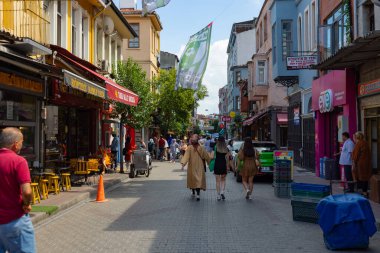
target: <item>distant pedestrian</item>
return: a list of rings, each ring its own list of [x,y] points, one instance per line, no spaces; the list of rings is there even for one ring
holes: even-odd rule
[[[151,138],[148,143],[148,150],[151,156],[152,157],[153,157],[154,151],[154,144],[155,146],[153,138]]]
[[[349,137],[349,133],[345,131],[342,135],[342,138],[344,142],[341,150],[342,151],[334,155],[336,156],[340,155],[339,164],[343,166],[344,168],[345,177],[347,181],[353,181],[352,168],[352,153],[354,149],[354,143]],[[345,190],[349,192],[354,192],[354,183],[347,183],[348,187],[349,188]]]
[[[188,146],[186,142],[186,140],[183,140],[180,147],[180,155],[181,155],[180,159],[181,161],[184,156]],[[184,165],[182,165],[181,169],[184,170]]]
[[[371,162],[371,154],[368,142],[365,141],[363,133],[358,132],[354,134],[355,147],[352,154],[352,158],[354,165],[353,171],[354,177],[357,181],[357,187],[362,190],[363,195],[367,197],[368,195],[368,182],[370,178],[372,173]]]
[[[187,176],[187,187],[192,190],[192,197],[195,197],[195,191],[197,194],[196,198],[198,202],[200,199],[200,190],[206,190],[206,177],[204,169],[205,162],[209,163],[211,159],[210,155],[203,147],[199,145],[199,138],[197,134],[193,134],[191,138],[191,145],[187,147],[185,154],[180,163],[184,166],[188,163]]]
[[[159,160],[162,161],[165,154],[165,146],[166,142],[164,138],[162,137],[164,136],[161,136],[158,142],[159,148]]]
[[[242,177],[242,179],[243,187],[245,191],[245,195],[246,199],[252,199],[253,189],[253,180],[258,171],[256,163],[257,156],[256,151],[253,146],[252,141],[250,137],[246,137],[244,141],[243,148],[239,150],[238,156],[239,160],[244,162],[240,173]]]
[[[31,210],[32,196],[30,172],[27,162],[24,158],[18,155],[23,145],[23,136],[20,130],[16,128],[5,128],[0,131],[0,252],[23,252],[32,253],[36,252],[35,245],[35,240],[34,229],[29,214]]]
[[[170,152],[171,162],[175,163],[177,154],[177,149],[179,148],[179,144],[176,141],[176,139],[172,139],[172,141],[170,147]]]
[[[233,147],[233,141],[232,139],[228,141],[228,143],[227,147],[229,151],[228,162],[228,166],[227,166],[230,171],[234,172],[235,170],[234,162],[232,154],[234,152]]]
[[[229,155],[229,151],[226,144],[225,140],[223,136],[221,136],[218,140],[216,146],[215,150],[216,150],[215,158],[214,173],[216,181],[217,200],[225,200],[225,188],[226,182],[227,168]]]
[[[112,169],[116,170],[118,163],[118,159],[120,144],[119,138],[116,133],[112,133],[113,140],[112,141],[111,146],[112,160],[113,158],[112,166],[114,166],[114,168]]]
[[[204,146],[207,152],[211,153],[213,150],[210,145],[211,143],[211,137],[209,136],[207,136],[206,139]]]

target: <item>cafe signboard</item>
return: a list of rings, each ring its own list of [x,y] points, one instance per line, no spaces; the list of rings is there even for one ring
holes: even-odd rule
[[[76,90],[78,90],[84,93],[88,94],[105,99],[106,97],[106,89],[81,77],[74,74],[68,71],[64,70],[63,69],[64,75],[64,83],[68,86]]]
[[[43,86],[42,82],[34,81],[36,80],[27,79],[17,75],[9,73],[4,72],[0,72],[0,84],[4,85],[10,88],[15,89],[21,90],[43,96]]]
[[[378,93],[380,93],[380,79],[376,79],[378,80],[371,81],[367,83],[365,83],[359,84],[358,88],[358,92],[359,96],[363,96],[372,95]]]

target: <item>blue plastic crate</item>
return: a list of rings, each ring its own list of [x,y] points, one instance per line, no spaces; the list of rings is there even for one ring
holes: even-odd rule
[[[330,186],[328,185],[310,184],[302,183],[292,183],[291,188],[292,190],[299,191],[319,192],[329,193],[330,191]]]

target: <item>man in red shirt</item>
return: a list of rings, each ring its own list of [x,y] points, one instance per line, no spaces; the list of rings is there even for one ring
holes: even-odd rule
[[[160,153],[159,155],[160,161],[162,161],[164,157],[165,151],[165,138],[164,140],[163,136],[161,136],[158,143],[159,145],[159,149]]]
[[[22,147],[23,141],[23,136],[20,129],[8,127],[0,131],[0,252],[26,252],[35,253],[35,239],[33,226],[28,213],[31,211],[32,192],[30,184],[30,174],[27,162],[24,158],[18,155]]]

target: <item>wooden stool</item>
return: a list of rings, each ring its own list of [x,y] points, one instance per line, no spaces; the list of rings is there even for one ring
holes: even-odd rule
[[[41,193],[42,199],[48,199],[48,184],[49,180],[45,179],[41,179],[39,184],[39,188]]]
[[[62,188],[66,187],[64,188],[66,188],[66,191],[71,190],[71,186],[70,173],[62,173],[61,176],[61,180]]]
[[[31,183],[32,192],[33,196],[32,200],[32,204],[35,204],[36,202],[40,203],[40,195],[38,187],[38,183]]]
[[[50,178],[49,176],[49,182],[48,191],[49,193],[51,192],[55,192],[53,193],[58,194],[60,193],[59,184],[59,177],[57,176],[51,176]]]

